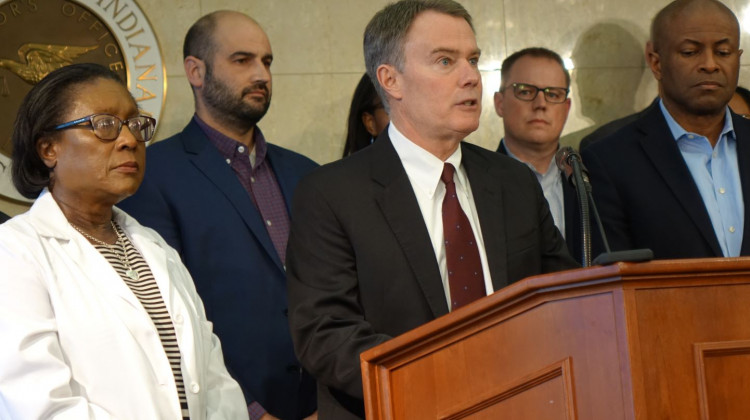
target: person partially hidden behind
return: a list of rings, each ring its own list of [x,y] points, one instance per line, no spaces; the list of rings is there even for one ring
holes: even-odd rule
[[[460,4],[449,0],[404,0],[389,5],[375,15],[365,29],[364,48],[367,71],[390,111],[391,123],[372,145],[349,157],[321,167],[301,181],[294,196],[287,262],[290,326],[299,362],[318,379],[318,403],[320,419],[363,419],[363,392],[359,358],[361,352],[531,275],[577,267],[553,221],[539,183],[527,166],[505,156],[462,141],[478,128],[481,109],[482,86],[478,63],[480,54],[469,14]]]
[[[194,93],[195,115],[183,131],[148,148],[148,164],[143,185],[136,194],[120,205],[145,225],[154,228],[180,253],[206,305],[208,315],[223,343],[227,368],[243,387],[252,419],[273,419],[296,420],[313,415],[316,407],[315,382],[300,366],[294,354],[288,323],[285,275],[285,257],[289,226],[288,205],[298,181],[318,165],[302,155],[269,143],[257,125],[270,107],[272,92],[271,68],[273,56],[269,40],[260,25],[248,16],[234,11],[217,11],[202,17],[189,29],[184,42],[184,68]]]
[[[731,110],[737,114],[746,118],[750,118],[750,90],[740,86],[736,86],[735,93],[729,101],[728,105]]]
[[[0,419],[164,419],[229,420],[249,418],[240,386],[226,371],[218,338],[214,335],[190,276],[177,253],[156,233],[114,206],[137,190],[143,177],[146,145],[154,133],[155,119],[140,114],[135,101],[117,75],[97,64],[73,64],[52,72],[30,90],[20,106],[13,130],[12,178],[15,188],[26,198],[37,198],[29,211],[0,225]]]
[[[353,95],[347,121],[347,134],[344,148],[343,157],[346,157],[368,146],[373,143],[375,138],[386,128],[390,120],[381,99],[378,94],[369,76],[365,73],[360,80]]]
[[[750,121],[732,112],[727,105],[735,92],[740,65],[740,26],[734,13],[718,0],[679,0],[671,3],[658,12],[652,23],[651,36],[646,48],[648,64],[659,85],[660,101],[636,120],[608,137],[594,143],[582,151],[583,161],[589,170],[593,191],[611,247],[614,251],[638,248],[651,248],[656,259],[735,256],[750,255],[750,229],[743,225],[748,218],[750,191]]]
[[[543,190],[556,225],[565,238],[570,253],[577,261],[582,262],[582,245],[580,213],[576,191],[556,165],[555,156],[559,148],[560,137],[572,103],[568,97],[570,77],[561,57],[557,53],[545,48],[534,47],[517,51],[506,58],[501,65],[502,85],[494,97],[495,110],[502,119],[504,132],[497,151],[525,163],[533,171]]]

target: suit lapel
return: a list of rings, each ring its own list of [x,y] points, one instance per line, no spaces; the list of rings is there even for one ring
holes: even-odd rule
[[[638,122],[638,129],[643,132],[644,136],[640,138],[641,145],[656,170],[662,177],[686,213],[696,226],[701,234],[710,246],[716,256],[723,256],[709,216],[702,199],[699,191],[665,120],[660,107],[656,106],[646,114],[643,119]]]
[[[271,144],[267,144],[267,151],[266,158],[267,162],[272,169],[274,175],[278,183],[286,205],[287,213],[291,215],[291,205],[293,192],[300,178],[299,173],[299,169],[290,165],[288,160],[281,157],[278,148]]]
[[[74,260],[78,267],[79,281],[88,282],[92,287],[102,290],[99,294],[107,307],[114,311],[133,339],[141,347],[151,366],[153,372],[157,373],[161,372],[164,365],[164,353],[160,352],[161,342],[157,339],[158,335],[147,334],[148,329],[144,329],[144,325],[153,325],[153,322],[141,303],[132,291],[103,256],[82,238],[73,238],[68,241],[61,242],[63,252],[67,255],[67,259]],[[168,300],[168,296],[163,296],[165,304]],[[157,332],[154,326],[152,331]]]
[[[133,244],[138,250],[148,264],[150,270],[154,278],[168,312],[174,315],[174,307],[173,285],[168,268],[168,264],[167,255],[163,247],[132,218],[127,216],[117,208],[115,215],[117,221],[128,234]]]
[[[504,202],[502,198],[502,182],[499,174],[491,174],[489,163],[482,156],[462,142],[462,163],[467,173],[477,213],[494,290],[496,291],[508,285],[507,272],[507,256]]]
[[[747,143],[750,141],[750,121],[731,112],[733,119],[733,126],[735,131],[737,148],[738,162],[741,183],[743,196],[744,208],[743,238],[740,255],[750,255],[750,227],[748,223],[750,219],[750,144]]]
[[[128,304],[131,309],[126,311],[128,318],[141,313],[141,304],[128,286],[120,277],[115,270],[101,254],[90,244],[84,238],[76,238],[71,234],[69,239],[60,241],[62,250],[70,260],[75,261],[80,271],[89,282],[96,287],[101,288],[105,295],[115,295],[120,301]],[[122,318],[127,321],[127,316]],[[115,305],[115,309],[121,306]],[[136,308],[136,312],[131,311]]]
[[[57,243],[49,251],[53,264],[62,264],[58,275],[71,277],[68,281],[84,284],[100,291],[95,295],[104,302],[107,308],[114,312],[133,338],[139,345],[148,359],[154,372],[160,372],[164,362],[163,353],[159,351],[161,344],[157,335],[148,334],[143,326],[153,324],[151,319],[136,296],[108,262],[91,244],[71,227],[50,194],[45,192],[35,203],[31,210],[32,218],[40,236],[50,238],[50,244]]]
[[[274,247],[263,223],[262,218],[247,192],[239,181],[229,165],[225,161],[216,148],[212,146],[207,138],[195,121],[191,121],[182,134],[186,152],[192,155],[191,161],[196,167],[201,172],[223,193],[242,218],[246,225],[281,271],[284,271],[283,265]]]
[[[411,184],[398,156],[385,130],[372,146],[371,174],[374,181],[383,188],[376,193],[375,199],[401,248],[414,274],[435,317],[443,316],[449,312],[438,266],[430,238]]]
[[[135,296],[104,257],[82,236],[70,225],[50,193],[45,190],[36,201],[30,210],[30,214],[41,236],[55,239],[59,245],[59,251],[66,261],[73,261],[77,267],[94,286],[102,288],[106,295],[115,295],[134,308],[141,308],[140,303]]]

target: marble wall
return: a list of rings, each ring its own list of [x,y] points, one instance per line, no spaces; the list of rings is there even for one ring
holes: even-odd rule
[[[268,33],[274,53],[273,74],[273,101],[269,112],[259,125],[269,141],[305,154],[321,164],[336,160],[342,153],[349,102],[354,88],[364,69],[361,43],[364,28],[373,14],[387,4],[386,0],[143,0],[136,0],[150,20],[162,47],[167,72],[168,88],[166,103],[157,133],[157,140],[165,138],[182,129],[192,115],[193,105],[192,95],[182,67],[182,40],[189,26],[203,14],[219,9],[235,9],[246,13],[258,20]],[[644,63],[643,52],[651,17],[668,2],[663,0],[463,0],[463,4],[473,16],[482,57],[480,63],[484,84],[483,109],[480,128],[467,140],[494,150],[503,134],[502,123],[495,113],[491,97],[500,84],[499,68],[503,59],[512,52],[530,46],[543,46],[561,53],[572,69],[572,109],[562,137],[563,143],[574,145],[597,126],[645,107],[656,94],[656,83]],[[750,0],[727,0],[727,5],[735,11],[744,28],[750,28]],[[25,210],[25,205],[0,199],[0,210],[14,215]],[[742,57],[741,85],[750,86],[750,53]],[[742,34],[741,45],[748,45],[748,33],[746,29]]]

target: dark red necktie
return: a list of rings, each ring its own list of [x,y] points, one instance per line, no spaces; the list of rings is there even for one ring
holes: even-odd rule
[[[442,205],[442,212],[445,249],[452,310],[463,306],[486,295],[481,260],[476,240],[468,218],[460,206],[453,177],[455,172],[453,165],[445,163],[441,178],[447,188]]]

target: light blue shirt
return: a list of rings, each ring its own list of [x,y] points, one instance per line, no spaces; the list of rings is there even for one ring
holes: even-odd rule
[[[563,178],[560,171],[557,167],[554,157],[550,160],[550,163],[545,173],[538,172],[534,166],[524,161],[510,151],[506,144],[505,149],[508,156],[527,165],[532,170],[541,186],[546,200],[547,200],[554,222],[563,237],[565,237],[566,227],[563,185]]]
[[[725,110],[725,123],[716,146],[713,149],[707,137],[685,131],[673,118],[660,100],[660,107],[670,129],[703,200],[711,221],[723,255],[727,257],[735,257],[740,255],[744,226],[744,204],[738,165],[737,143],[729,108]]]

